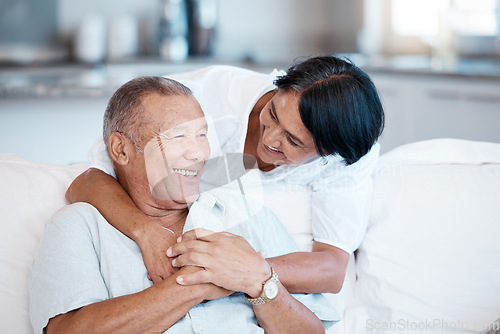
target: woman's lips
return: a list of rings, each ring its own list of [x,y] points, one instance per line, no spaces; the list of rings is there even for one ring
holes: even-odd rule
[[[264,144],[263,145],[266,150],[267,151],[271,153],[272,154],[282,154],[283,152],[271,146]]]

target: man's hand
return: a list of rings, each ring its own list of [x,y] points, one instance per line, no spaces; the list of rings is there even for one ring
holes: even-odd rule
[[[171,266],[171,259],[166,256],[166,250],[176,242],[176,238],[174,234],[166,230],[161,225],[154,223],[156,224],[148,224],[148,228],[144,232],[141,238],[136,241],[139,246],[148,272],[148,278],[154,282],[152,283],[157,283],[170,276],[179,269]]]
[[[199,287],[203,286],[204,290],[204,296],[205,300],[213,300],[226,297],[235,292],[224,288],[223,288],[211,283],[202,283]],[[204,270],[205,269],[193,266],[185,266],[179,270],[178,275],[190,275]]]
[[[262,282],[269,278],[271,270],[261,253],[255,251],[252,247],[244,238],[227,232],[217,233],[202,229],[197,229],[185,233],[177,243],[167,250],[167,255],[174,259],[171,264],[175,267],[183,267],[189,265],[205,268],[193,273],[183,274],[177,277],[177,283],[184,285],[191,285],[205,283],[211,283],[233,291],[245,292],[253,297],[259,296],[262,289]]]

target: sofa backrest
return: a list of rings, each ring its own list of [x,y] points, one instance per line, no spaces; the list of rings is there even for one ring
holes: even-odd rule
[[[424,333],[476,333],[484,330],[500,316],[500,144],[487,143],[448,139],[439,139],[405,145],[385,154],[380,159],[375,177],[375,192],[369,226],[364,240],[356,255],[356,271],[358,279],[355,286],[354,300],[345,313],[345,326],[349,333],[407,332]]]
[[[0,155],[0,293],[0,333],[33,333],[29,319],[28,280],[31,266],[45,223],[56,210],[67,204],[64,197],[65,191],[74,178],[86,169],[86,165],[76,165],[72,166],[41,164],[32,163],[17,155]]]
[[[364,241],[356,254],[356,263],[351,262],[343,291],[335,300],[337,309],[343,312],[343,321],[332,328],[332,333],[430,332],[472,333],[478,332],[500,317],[500,201],[500,144],[485,143],[446,139],[439,139],[405,145],[381,156],[375,177],[375,191],[369,227]],[[32,163],[16,155],[0,155],[0,298],[0,333],[32,334],[29,318],[28,285],[29,270],[45,223],[52,214],[66,204],[64,193],[73,179],[86,169],[86,165],[67,166]],[[301,236],[299,243],[306,244],[311,237],[308,230],[290,231]]]

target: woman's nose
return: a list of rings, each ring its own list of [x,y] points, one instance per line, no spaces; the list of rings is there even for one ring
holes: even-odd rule
[[[264,133],[263,139],[265,144],[278,148],[281,144],[280,137],[280,131],[278,127],[279,126],[269,126]]]

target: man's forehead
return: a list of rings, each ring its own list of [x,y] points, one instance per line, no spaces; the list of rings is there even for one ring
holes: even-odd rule
[[[164,96],[157,94],[153,94],[144,99],[143,104],[145,118],[147,119],[145,123],[154,124],[161,124],[164,129],[170,128],[188,122],[204,119],[204,114],[196,99],[192,96],[188,95],[182,95]]]
[[[205,129],[208,127],[207,123],[204,117],[200,117],[193,119],[177,119],[176,121],[172,120],[172,122],[168,122],[168,124],[159,128],[159,132],[185,131]]]

